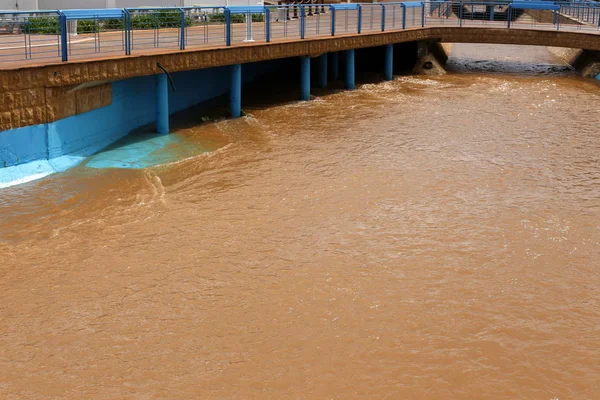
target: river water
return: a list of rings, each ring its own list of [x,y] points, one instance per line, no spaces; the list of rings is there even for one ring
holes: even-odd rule
[[[312,102],[266,105],[255,99],[247,104],[250,117],[179,127],[178,135],[196,146],[175,145],[188,149],[180,161],[143,169],[99,169],[84,165],[66,173],[0,191],[0,398],[14,399],[599,399],[600,391],[600,90],[595,83],[578,78],[543,48],[455,44],[445,77],[398,77],[393,82],[364,84],[355,91],[320,91]],[[208,152],[188,151],[209,142]]]

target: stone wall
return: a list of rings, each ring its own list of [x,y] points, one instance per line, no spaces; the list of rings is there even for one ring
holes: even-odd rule
[[[51,122],[71,116],[87,112],[97,108],[103,107],[111,104],[112,85],[110,83],[76,90],[76,86],[40,87],[21,90],[0,92],[0,129],[5,130],[26,126]]]

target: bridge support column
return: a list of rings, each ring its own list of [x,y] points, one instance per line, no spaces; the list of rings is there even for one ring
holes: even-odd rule
[[[387,82],[393,80],[393,44],[389,44],[385,46],[385,57],[384,74],[384,78]]]
[[[326,88],[328,83],[328,55],[329,54],[325,53],[320,56],[319,57],[319,86],[322,88]]]
[[[334,82],[338,79],[339,75],[339,53],[337,52],[332,52],[331,54],[330,52],[331,62],[331,78]]]
[[[229,107],[231,116],[234,118],[241,117],[241,97],[242,75],[242,64],[235,64],[230,66],[230,103]]]
[[[310,99],[310,57],[306,56],[300,57],[301,70],[300,85],[301,85],[300,98],[301,100],[305,101]]]
[[[351,90],[355,90],[355,51],[356,50],[352,49],[345,52],[345,85],[346,89]]]
[[[163,134],[169,133],[169,112],[168,89],[168,80],[166,73],[157,74],[155,79],[156,83],[156,133]]]

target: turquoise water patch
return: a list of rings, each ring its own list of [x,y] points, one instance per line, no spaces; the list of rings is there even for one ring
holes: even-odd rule
[[[186,138],[176,134],[171,134],[161,135],[154,133],[150,134],[147,133],[143,134],[132,134],[120,140],[104,150],[91,157],[85,164],[86,167],[93,168],[106,168],[139,169],[146,168],[169,163],[203,153],[215,150],[218,146],[208,144],[204,145],[187,140]]]

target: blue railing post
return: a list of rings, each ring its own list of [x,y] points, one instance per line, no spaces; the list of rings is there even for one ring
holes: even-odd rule
[[[185,34],[186,30],[185,17],[185,11],[181,8],[179,8],[179,9],[181,13],[181,19],[180,38],[180,50],[185,50]]]
[[[131,16],[128,10],[124,8],[124,25],[126,42],[125,47],[126,55],[131,55],[132,44],[131,41],[132,40],[131,33]]]
[[[510,28],[512,15],[512,7],[510,4],[507,11],[508,15],[507,16],[507,28]]]
[[[406,6],[403,4],[401,4],[402,10],[402,29],[405,29],[406,27]]]
[[[226,46],[231,46],[231,12],[227,7],[224,11],[225,16],[226,32]]]
[[[304,39],[305,37],[305,17],[306,19],[305,12],[305,8],[302,4],[299,8],[300,10],[300,33],[301,39]]]
[[[331,22],[331,36],[335,36],[335,21],[336,23],[335,14],[335,8],[332,6],[330,6]]]
[[[29,38],[29,43],[31,40],[31,36],[30,38],[31,32],[31,25],[29,19],[28,19],[23,28],[24,28],[24,36],[23,34],[24,39],[24,43],[23,45],[25,53],[25,58],[27,61],[28,57],[28,51],[27,42]],[[59,56],[62,54],[58,54]]]
[[[463,13],[463,1],[459,2],[460,7],[459,12],[459,26],[462,27]]]
[[[425,3],[422,2],[421,19],[421,26],[424,27],[425,25]]]
[[[270,10],[269,8],[265,6],[265,24],[266,33],[265,31],[266,38],[266,42],[270,42],[271,36],[271,27],[270,14]]]
[[[385,26],[386,10],[385,6],[382,2],[381,5],[381,16],[382,14],[381,21],[381,31],[384,32],[385,30]]]
[[[61,49],[62,61],[64,62],[68,61],[68,41],[67,34],[68,36],[67,26],[67,22],[66,15],[62,12],[58,10],[61,38]]]
[[[361,33],[362,19],[362,6],[359,4],[357,4],[357,14],[358,12],[357,21],[357,33],[359,34]]]
[[[493,3],[490,7],[490,20],[493,21],[494,21],[495,15],[495,6]]]

